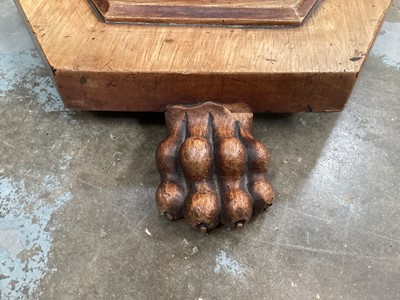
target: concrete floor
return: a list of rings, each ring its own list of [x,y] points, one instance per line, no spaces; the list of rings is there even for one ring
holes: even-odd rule
[[[269,176],[277,195],[275,203],[267,214],[260,215],[239,231],[230,231],[222,227],[205,236],[193,230],[183,221],[169,222],[158,215],[154,199],[159,180],[154,160],[154,150],[166,134],[162,114],[123,114],[68,111],[63,106],[21,21],[11,0],[0,0],[0,299],[230,299],[400,299],[400,104],[400,0],[395,0],[386,21],[346,108],[342,113],[315,114],[256,115],[254,134],[269,146],[272,158]]]

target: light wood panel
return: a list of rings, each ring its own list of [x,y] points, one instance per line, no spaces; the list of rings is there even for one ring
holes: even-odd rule
[[[273,0],[271,1],[261,0],[168,0],[164,1],[160,0],[89,0],[102,16],[106,22],[133,22],[156,23],[195,24],[253,25],[300,25],[319,0]]]
[[[211,100],[219,102],[247,102],[254,112],[271,111],[275,112],[316,111],[326,111],[339,110],[343,108],[391,0],[324,0],[302,26],[294,28],[181,26],[111,25],[99,21],[85,0],[20,0],[21,7],[39,44],[53,70],[55,79],[64,102],[71,108],[102,110],[160,111],[170,104],[183,103],[195,103]]]

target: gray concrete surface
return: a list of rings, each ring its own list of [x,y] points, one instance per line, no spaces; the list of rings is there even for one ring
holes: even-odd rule
[[[267,214],[259,215],[242,230],[233,232],[221,227],[206,236],[192,230],[183,221],[169,222],[158,215],[154,202],[155,190],[159,180],[154,161],[154,150],[166,134],[162,114],[123,114],[68,111],[63,106],[21,21],[11,0],[0,0],[0,299],[307,299],[400,299],[400,135],[400,0],[395,0],[381,32],[346,109],[341,113],[317,114],[256,115],[254,134],[269,146],[272,158],[269,176],[277,195],[275,203]]]

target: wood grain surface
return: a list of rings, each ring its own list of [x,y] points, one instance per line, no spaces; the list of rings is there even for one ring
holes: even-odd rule
[[[302,26],[293,28],[237,27],[128,25],[124,24],[112,25],[100,22],[93,12],[88,2],[84,0],[59,1],[55,0],[19,0],[21,8],[36,39],[53,71],[55,80],[63,100],[68,107],[93,110],[142,111],[162,111],[170,104],[198,103],[210,100],[224,103],[245,102],[256,112],[336,111],[343,109],[391,0],[324,0]]]
[[[300,25],[318,2],[318,0],[274,0],[270,1],[260,0],[238,0],[234,1],[226,0],[168,0],[164,1],[156,0],[89,0],[102,16],[106,22],[133,22],[156,23],[195,24],[254,25]]]

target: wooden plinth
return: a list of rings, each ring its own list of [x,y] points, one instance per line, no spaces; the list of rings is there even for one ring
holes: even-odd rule
[[[301,27],[285,27],[179,26],[108,24],[100,21],[86,0],[61,1],[57,0],[19,0],[21,10],[53,71],[55,80],[66,107],[89,110],[138,111],[163,111],[169,105],[213,101],[221,103],[246,102],[254,112],[337,111],[343,109],[391,1],[387,0],[352,1],[344,0],[323,0]]]

